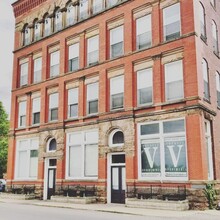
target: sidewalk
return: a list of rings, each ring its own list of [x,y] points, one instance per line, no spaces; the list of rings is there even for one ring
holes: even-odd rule
[[[206,214],[206,215],[210,216],[210,219],[215,216],[220,218],[220,211],[215,210],[197,211],[177,211],[157,210],[147,209],[133,208],[129,208],[124,206],[126,205],[106,204],[78,204],[64,203],[48,201],[36,200],[24,200],[4,199],[0,199],[0,203],[9,203],[20,204],[29,205],[42,206],[51,207],[64,208],[80,210],[96,211],[103,212],[117,213],[124,214],[147,216],[168,217],[174,217],[178,218],[185,217],[192,217],[196,215],[197,216]]]

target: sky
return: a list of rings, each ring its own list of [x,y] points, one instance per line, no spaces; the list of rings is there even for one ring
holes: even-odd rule
[[[5,109],[8,114],[10,113],[11,91],[12,80],[11,79],[12,75],[13,61],[13,55],[12,53],[14,45],[14,30],[15,24],[13,12],[11,5],[16,0],[1,0],[0,3],[0,102],[1,100]]]

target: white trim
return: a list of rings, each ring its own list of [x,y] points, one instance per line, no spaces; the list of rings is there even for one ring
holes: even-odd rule
[[[186,128],[186,122],[185,118],[172,118],[174,119],[170,119],[157,121],[138,123],[137,129],[138,133],[137,135],[138,153],[138,179],[141,180],[149,180],[154,181],[156,180],[161,181],[165,180],[176,181],[187,181],[188,179],[189,172],[188,165],[188,153],[187,149]],[[185,142],[186,160],[187,176],[185,177],[166,177],[165,174],[165,160],[164,141],[163,143],[164,138],[168,138],[166,137],[183,137],[185,138]],[[150,177],[144,177],[142,176],[141,167],[141,140],[146,139],[152,140],[153,138],[157,138],[160,142],[160,156],[161,172],[157,175]],[[163,122],[166,122],[177,121],[178,120],[184,120],[185,130],[185,132],[180,132],[164,134],[162,128],[164,127],[162,126]],[[142,135],[140,134],[141,130],[141,125],[146,125],[149,124],[159,124],[159,133],[155,135],[154,134],[146,135]]]
[[[125,158],[126,156],[125,152],[116,152],[114,153],[109,153],[107,156],[107,203],[111,203],[111,167],[114,166],[120,166],[125,167],[125,177],[126,175],[126,158],[125,159],[125,163],[116,164],[118,163],[112,164],[112,155],[125,155]],[[126,183],[126,178],[125,181]],[[126,195],[126,192],[125,193]]]
[[[108,138],[109,147],[119,147],[124,146],[124,143],[118,144],[113,144],[113,137],[115,134],[116,133],[119,131],[123,133],[123,137],[124,135],[124,134],[122,130],[118,129],[114,129],[110,134]]]

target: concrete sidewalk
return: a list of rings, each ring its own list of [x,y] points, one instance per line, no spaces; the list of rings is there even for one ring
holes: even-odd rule
[[[104,204],[79,204],[63,203],[50,201],[34,200],[24,200],[4,199],[0,199],[0,203],[7,203],[22,204],[29,205],[42,206],[51,207],[64,208],[80,210],[96,211],[103,212],[116,213],[134,215],[145,216],[166,217],[172,217],[177,218],[186,217],[184,218],[190,217],[202,215],[206,215],[210,216],[210,219],[215,216],[220,218],[220,211],[215,210],[197,211],[179,211],[157,210],[147,209],[133,208],[129,208],[124,206],[126,205]]]

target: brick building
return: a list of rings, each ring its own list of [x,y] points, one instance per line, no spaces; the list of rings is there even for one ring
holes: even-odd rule
[[[220,181],[220,110],[220,65],[218,45],[220,22],[220,2],[216,0],[102,0],[37,0],[19,0],[13,4],[16,19],[14,53],[14,69],[13,73],[10,142],[8,157],[8,189],[25,185],[35,185],[41,195],[45,200],[60,189],[76,184],[96,186],[99,200],[123,204],[128,185],[143,186],[147,187],[155,184],[165,186],[186,185],[188,189],[198,189],[209,181]]]

